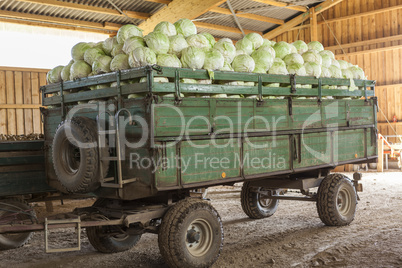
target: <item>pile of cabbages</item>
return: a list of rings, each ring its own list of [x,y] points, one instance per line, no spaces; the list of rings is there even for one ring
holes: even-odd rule
[[[332,52],[324,49],[323,45],[318,41],[314,41],[307,44],[303,41],[299,40],[292,43],[276,42],[265,39],[258,33],[249,33],[234,44],[232,40],[224,37],[218,41],[209,33],[203,33],[197,34],[197,28],[190,19],[181,19],[173,24],[165,21],[159,23],[152,32],[145,36],[140,28],[130,24],[122,26],[116,36],[97,43],[77,43],[71,50],[72,60],[65,66],[58,66],[49,71],[47,77],[48,83],[67,81],[89,76],[155,64],[168,67],[199,69],[207,69],[211,75],[215,70],[255,73],[282,74],[280,75],[294,74],[301,76],[356,79],[366,79],[363,70],[359,67],[342,60],[336,60]],[[214,83],[213,79],[205,80],[182,79],[182,83],[198,83],[209,84]],[[230,85],[254,85],[254,82],[232,81],[225,81]],[[156,77],[155,82],[170,82],[166,77]],[[111,85],[102,85],[91,89],[102,88]],[[217,94],[217,97],[225,97],[227,94]],[[265,84],[265,86],[280,86],[276,84]]]

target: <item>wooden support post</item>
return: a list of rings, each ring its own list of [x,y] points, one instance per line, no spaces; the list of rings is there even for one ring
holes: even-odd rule
[[[318,37],[317,22],[317,15],[314,7],[310,9],[310,14],[309,12],[310,20],[310,27],[311,41],[318,41]]]
[[[378,139],[378,153],[377,170],[379,172],[383,172],[383,168],[384,150],[384,145],[383,138],[380,136]]]
[[[54,212],[53,202],[51,200],[49,201],[45,201],[46,209],[47,212]]]

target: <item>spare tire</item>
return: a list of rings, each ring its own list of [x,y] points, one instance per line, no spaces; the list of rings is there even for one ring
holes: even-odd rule
[[[88,193],[97,189],[100,185],[100,180],[104,178],[107,174],[109,163],[108,161],[104,161],[100,164],[99,154],[97,142],[98,138],[96,122],[86,117],[76,117],[62,122],[59,126],[54,137],[52,147],[53,166],[58,180],[68,193]],[[106,145],[102,149],[102,156],[109,156],[109,151]],[[102,168],[102,178],[100,175],[100,168]]]

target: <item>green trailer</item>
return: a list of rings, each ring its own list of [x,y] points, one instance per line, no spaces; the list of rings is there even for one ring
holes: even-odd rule
[[[45,133],[45,167],[48,186],[67,193],[82,194],[93,193],[99,198],[92,207],[75,210],[81,227],[86,227],[89,241],[100,252],[114,252],[126,250],[134,246],[145,232],[158,233],[161,253],[170,267],[202,267],[212,265],[219,256],[223,242],[223,229],[219,214],[206,200],[189,197],[194,189],[243,182],[241,201],[244,212],[251,218],[265,218],[273,215],[277,208],[279,200],[300,200],[317,202],[318,215],[325,224],[335,226],[348,225],[354,218],[361,176],[357,172],[352,180],[341,174],[330,174],[330,170],[339,165],[364,163],[376,161],[376,98],[374,92],[375,81],[355,80],[228,72],[184,69],[155,66],[146,66],[42,87],[43,105],[49,107],[42,110]],[[0,233],[19,231],[23,226],[0,226]],[[302,196],[288,196],[287,189],[298,189]],[[43,224],[30,224],[30,230],[44,230]],[[92,221],[94,213],[109,221]],[[211,84],[199,84],[200,80]]]

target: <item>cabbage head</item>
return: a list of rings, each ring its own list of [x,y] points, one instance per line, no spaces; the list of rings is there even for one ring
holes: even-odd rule
[[[274,61],[274,58],[268,51],[264,50],[255,50],[251,55],[251,56],[254,60],[255,64],[255,67],[259,69],[264,69],[265,71],[263,72],[267,72],[269,68],[271,68],[272,65]]]
[[[110,64],[112,60],[111,56],[103,55],[101,56],[100,56],[93,62],[92,67],[92,71],[97,74],[106,73],[110,72]]]
[[[341,69],[341,67],[339,63],[336,59],[333,59],[332,62],[331,66],[332,65],[334,65]]]
[[[224,57],[218,50],[212,49],[209,51],[205,52],[205,59],[203,68],[209,70],[219,70],[223,68],[224,64]]]
[[[332,65],[328,68],[331,73],[331,77],[334,78],[343,78],[341,69],[334,65]]]
[[[302,54],[302,56],[304,60],[304,62],[313,62],[319,65],[323,64],[322,63],[322,59],[321,55],[320,55],[316,52],[312,50],[310,50]]]
[[[229,71],[233,72],[234,71],[232,67],[229,63],[225,62],[224,63],[224,64],[222,68],[221,67],[220,71]]]
[[[288,69],[289,74],[294,74],[300,76],[305,76],[307,75],[306,70],[303,64],[299,63],[292,63],[287,66],[287,71]]]
[[[356,65],[356,66],[349,67],[348,70],[350,70],[352,72],[354,80],[355,79],[360,79],[365,80],[366,78],[364,72],[361,68]]]
[[[161,66],[170,67],[181,68],[182,66],[181,62],[176,55],[168,54],[158,54],[157,57],[157,61],[156,59],[157,64]]]
[[[350,67],[348,62],[343,60],[337,60],[338,64],[339,62],[340,68],[341,69],[348,69]]]
[[[61,73],[61,77],[63,81],[67,81],[70,80],[70,69],[72,65],[74,62],[74,60],[72,60],[62,69]]]
[[[168,53],[176,55],[177,57],[181,57],[181,51],[189,46],[185,38],[181,35],[178,35],[174,36],[170,36],[169,39],[169,49]]]
[[[307,76],[313,76],[317,78],[319,78],[321,75],[321,69],[320,65],[314,62],[307,62],[304,64],[304,68],[305,66]]]
[[[165,54],[168,52],[169,48],[169,38],[165,34],[158,32],[153,32],[149,33],[144,39],[148,47],[152,49],[156,54]]]
[[[333,59],[331,59],[331,57],[329,55],[325,54],[320,54],[322,59],[322,66],[329,68],[332,64]]]
[[[117,42],[120,44],[124,44],[125,40],[129,38],[129,37],[136,36],[143,37],[143,34],[141,29],[136,26],[131,24],[126,24],[128,25],[124,25],[118,30],[117,35]]]
[[[70,80],[74,80],[74,79],[86,77],[90,74],[92,70],[90,65],[89,65],[83,60],[77,60],[71,65],[70,72]]]
[[[329,50],[323,50],[318,53],[322,56],[325,55],[326,55],[330,57],[331,59],[335,59],[335,56],[333,52]]]
[[[124,54],[123,47],[125,45],[121,44],[116,44],[113,48],[111,52],[111,56],[115,57],[116,56],[120,54]]]
[[[292,43],[295,47],[297,51],[297,53],[302,54],[307,51],[308,51],[308,47],[306,43],[305,42],[301,40],[298,40]]]
[[[219,39],[216,43],[220,43],[225,42],[229,43],[233,45],[233,41],[231,39],[227,38],[223,38]]]
[[[316,41],[311,41],[313,42],[308,43],[308,49],[310,50],[314,50],[318,52],[320,52],[324,50],[324,48],[322,44],[320,42]]]
[[[86,62],[90,65],[92,65],[95,60],[99,57],[105,55],[105,54],[102,49],[96,48],[89,48],[91,49],[87,49],[84,54],[84,58],[85,62]]]
[[[185,68],[200,69],[203,67],[205,59],[205,54],[203,50],[193,46],[190,46],[182,50],[182,54],[181,58],[182,66]]]
[[[257,49],[263,44],[264,40],[262,36],[260,34],[252,32],[252,33],[247,34],[244,38],[245,38],[251,41],[253,44],[254,49]]]
[[[284,61],[286,65],[289,65],[295,63],[304,64],[304,60],[302,56],[300,54],[296,53],[291,53],[284,57],[283,61]]]
[[[289,74],[287,70],[286,65],[283,60],[282,60],[279,58],[275,58],[272,66],[269,70],[268,73],[271,74],[280,74],[285,75]]]
[[[260,47],[260,48],[267,47],[271,47],[275,44],[271,43],[273,42],[265,38],[263,38],[263,42],[261,46]]]
[[[61,82],[63,81],[61,75],[62,71],[64,67],[65,66],[60,65],[55,67],[48,72],[46,77],[49,84],[54,83]]]
[[[253,72],[253,71],[255,67],[255,63],[252,57],[248,55],[244,54],[242,54],[235,57],[232,63],[232,66],[235,72]]]
[[[276,53],[273,47],[269,46],[262,46],[257,50],[261,50],[269,52],[272,56],[274,58],[276,58]]]
[[[152,65],[157,63],[157,60],[155,52],[151,49],[147,47],[139,47],[129,54],[128,62],[130,67],[134,68],[148,65]]]
[[[237,49],[236,52],[236,56],[239,55],[244,54],[248,54],[243,50]]]
[[[279,41],[281,42],[277,42],[273,47],[276,53],[276,57],[282,59],[287,55],[291,53],[291,48],[288,43],[287,43],[283,41]]]
[[[145,42],[143,38],[138,36],[132,36],[125,40],[124,44],[122,48],[123,52],[128,55],[131,52],[138,47],[144,47],[146,46]]]
[[[130,67],[128,61],[128,55],[124,54],[119,54],[113,58],[110,64],[110,67],[111,71],[116,71],[120,70],[129,69]]]
[[[168,37],[173,36],[175,36],[177,33],[175,26],[171,23],[166,21],[162,21],[155,26],[154,31],[155,32],[160,32],[168,36]]]
[[[185,37],[186,38],[191,35],[196,34],[197,34],[197,30],[196,27],[192,21],[188,19],[184,18],[183,18],[181,19],[180,19],[174,23],[175,29],[176,27],[177,34],[179,34]]]
[[[328,67],[326,67],[322,66],[321,69],[321,76],[319,77],[330,78],[332,77],[332,74]]]
[[[81,42],[79,43],[78,43],[72,47],[71,52],[72,59],[77,60],[84,60],[84,54],[87,49],[91,48],[91,46],[89,43]]]
[[[117,43],[117,38],[115,37],[109,37],[111,38],[107,38],[104,42],[103,40],[102,47],[103,51],[108,55],[111,56],[111,53],[113,48]]]
[[[193,46],[202,49],[207,49],[211,48],[210,43],[207,38],[203,35],[199,34],[195,34],[187,37],[186,40],[189,46]]]
[[[200,34],[207,38],[208,42],[209,42],[210,46],[209,48],[213,48],[213,46],[214,46],[216,42],[214,37],[210,34],[206,32],[204,32]]]
[[[231,64],[233,60],[236,55],[236,49],[232,42],[232,40],[230,43],[225,41],[220,41],[224,39],[221,39],[214,45],[214,49],[218,50],[222,54],[224,58],[227,63]]]
[[[252,42],[248,39],[246,38],[244,38],[236,42],[235,48],[238,50],[243,50],[247,55],[251,55],[251,54],[254,50],[254,46]]]
[[[253,71],[253,73],[262,73],[266,74],[267,72],[267,70],[265,68],[258,65],[256,65]]]
[[[293,44],[289,44],[289,46],[292,54],[293,53],[298,53],[296,48]]]
[[[196,79],[182,78],[180,79],[180,83],[186,83],[193,84],[197,84],[197,80]]]
[[[354,79],[354,76],[352,72],[348,69],[344,69],[340,70],[342,71],[342,78],[347,79]]]

